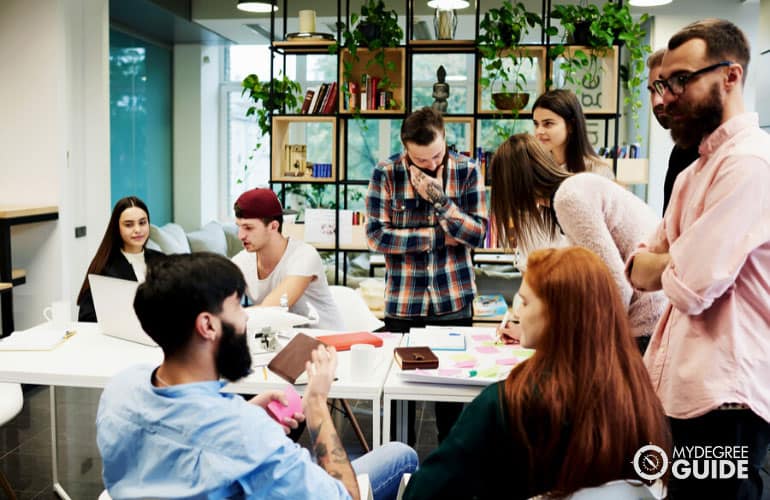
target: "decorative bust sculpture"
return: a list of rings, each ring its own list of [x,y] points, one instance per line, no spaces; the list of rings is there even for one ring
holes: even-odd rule
[[[432,97],[434,97],[434,102],[431,108],[443,114],[447,109],[447,101],[450,92],[449,85],[445,82],[446,74],[445,68],[441,64],[437,71],[438,82],[433,85],[433,90]]]

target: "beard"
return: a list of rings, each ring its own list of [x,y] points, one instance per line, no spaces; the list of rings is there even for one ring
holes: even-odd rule
[[[407,165],[413,165],[418,168],[421,172],[430,177],[435,179],[437,175],[439,169],[442,165],[446,168],[447,163],[449,154],[449,151],[447,147],[442,161],[439,166],[437,166],[435,170],[427,170],[420,167],[412,161],[411,157],[409,157],[408,153],[406,154],[407,160]]]
[[[653,108],[653,113],[656,119],[663,129],[670,129],[671,124],[671,120],[669,116],[665,111],[665,107],[662,103]]]
[[[666,113],[670,116],[679,115],[684,117],[682,120],[671,119],[670,123],[671,137],[678,146],[684,149],[696,147],[704,137],[712,132],[721,124],[724,108],[717,82],[711,88],[708,96],[701,103],[691,103],[679,99],[666,106]]]
[[[243,332],[237,334],[234,325],[222,320],[222,335],[218,350],[215,358],[216,366],[218,373],[229,381],[234,382],[246,376],[250,371],[252,361],[250,351],[248,346],[245,328]]]

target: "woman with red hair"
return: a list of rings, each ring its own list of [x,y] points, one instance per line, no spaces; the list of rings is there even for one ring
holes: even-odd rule
[[[518,364],[504,381],[490,385],[465,409],[449,435],[411,477],[404,499],[453,498],[528,498],[540,494],[558,497],[615,480],[639,480],[633,464],[635,454],[640,447],[654,443],[670,454],[670,439],[667,421],[630,332],[629,322],[616,285],[606,265],[597,255],[582,247],[538,250],[531,254],[520,292],[522,302],[517,311],[522,332],[520,344],[537,350],[531,358]]]

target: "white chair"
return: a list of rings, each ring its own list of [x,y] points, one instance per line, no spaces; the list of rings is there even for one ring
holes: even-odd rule
[[[0,383],[0,425],[4,425],[18,415],[23,407],[23,394],[20,384],[10,383]],[[9,499],[14,500],[17,498],[9,482],[1,470],[0,472],[0,487],[5,492]]]
[[[385,324],[380,320],[371,312],[364,299],[357,291],[349,287],[333,285],[329,287],[331,293],[335,303],[342,316],[345,330],[352,331],[375,331]]]

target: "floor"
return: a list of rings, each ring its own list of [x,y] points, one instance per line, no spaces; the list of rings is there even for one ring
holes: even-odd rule
[[[52,492],[49,393],[48,387],[25,386],[25,402],[23,411],[13,420],[0,429],[0,469],[8,478],[20,500],[43,499],[49,500],[59,498]],[[57,398],[59,472],[60,480],[73,500],[96,499],[103,489],[101,478],[101,463],[94,435],[94,421],[100,390],[73,388],[58,388],[56,392]],[[417,402],[417,440],[416,449],[421,461],[437,446],[433,403]],[[336,428],[341,431],[341,437],[351,459],[361,456],[363,450],[352,428],[339,412],[333,412]],[[371,442],[371,402],[349,400],[367,439]],[[765,490],[763,500],[770,500],[770,453],[764,467]],[[299,442],[308,446],[308,433],[304,432]],[[6,499],[0,490],[0,500]]]

